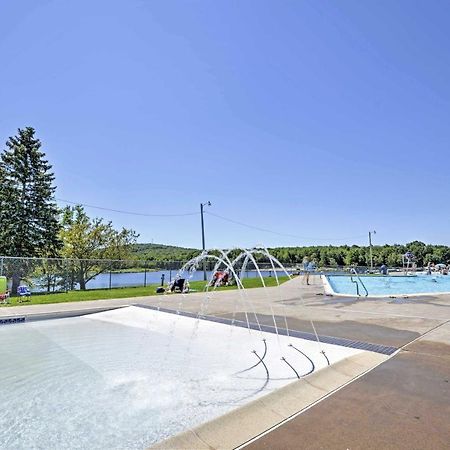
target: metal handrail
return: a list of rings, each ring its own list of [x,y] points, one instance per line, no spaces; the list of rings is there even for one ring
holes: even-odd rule
[[[356,293],[358,297],[360,296],[359,287],[359,286],[358,282],[353,279],[353,276],[350,276],[350,278],[351,282],[355,284],[356,286]]]
[[[363,282],[362,281],[358,273],[355,268],[353,268],[351,269],[356,276],[359,281],[363,287],[366,293],[365,297],[368,297],[369,294],[367,289]]]

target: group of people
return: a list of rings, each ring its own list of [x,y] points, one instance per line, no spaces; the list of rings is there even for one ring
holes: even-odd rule
[[[224,271],[220,270],[214,273],[212,278],[209,284],[209,286],[215,287],[226,286],[228,285],[230,281],[230,277],[228,271]]]
[[[304,279],[307,285],[311,284],[310,283],[310,277],[311,273],[315,272],[317,266],[315,260],[311,260],[310,261],[308,257],[304,257],[302,263],[302,271],[304,275]],[[428,263],[426,272],[429,276],[433,273],[439,273],[443,275],[449,275],[450,269],[450,264],[435,264],[430,262]],[[386,264],[382,264],[379,270],[381,275],[388,275],[389,271]],[[417,265],[414,261],[411,265],[411,271],[417,271]]]
[[[447,275],[449,274],[449,270],[450,268],[448,264],[436,264],[429,262],[427,266],[427,275],[431,275],[433,272],[437,272],[443,275]]]

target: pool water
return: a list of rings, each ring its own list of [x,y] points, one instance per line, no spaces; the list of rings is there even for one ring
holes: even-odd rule
[[[143,449],[170,436],[205,422],[296,380],[290,368],[280,361],[280,351],[292,363],[300,374],[309,371],[309,362],[286,345],[291,342],[310,356],[319,370],[327,365],[319,350],[324,349],[332,363],[362,351],[350,348],[276,335],[193,318],[136,307],[129,307],[78,317],[0,326],[0,449]],[[264,350],[262,338],[267,339],[268,351],[265,360],[271,376],[268,383],[263,365],[247,372],[237,373],[256,363],[255,348],[261,356]]]
[[[360,279],[367,289],[369,296],[373,295],[380,296],[395,296],[432,293],[450,293],[450,276],[438,275],[418,275],[414,276],[361,276]],[[334,293],[354,296],[356,293],[356,286],[351,280],[351,276],[345,275],[335,275],[326,277]],[[359,290],[361,295],[365,295],[365,291],[357,277],[353,276],[353,280],[359,283]]]

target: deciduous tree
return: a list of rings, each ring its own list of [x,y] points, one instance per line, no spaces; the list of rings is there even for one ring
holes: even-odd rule
[[[101,218],[90,219],[81,205],[66,207],[62,213],[62,229],[60,234],[63,244],[62,255],[67,258],[71,258],[71,272],[82,290],[86,289],[86,284],[97,275],[112,267],[112,262],[107,260],[117,260],[129,258],[131,253],[131,245],[136,242],[138,236],[134,231],[129,229],[115,230],[111,222],[106,222]]]

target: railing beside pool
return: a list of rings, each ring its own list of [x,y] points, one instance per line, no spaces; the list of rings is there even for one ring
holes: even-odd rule
[[[357,279],[364,289],[366,294],[365,296],[367,297],[369,294],[369,293],[365,285],[360,277],[358,273],[354,268],[352,271],[352,273],[354,273],[357,278]],[[359,297],[359,287],[357,287],[357,294]],[[353,279],[352,280],[353,282]]]

